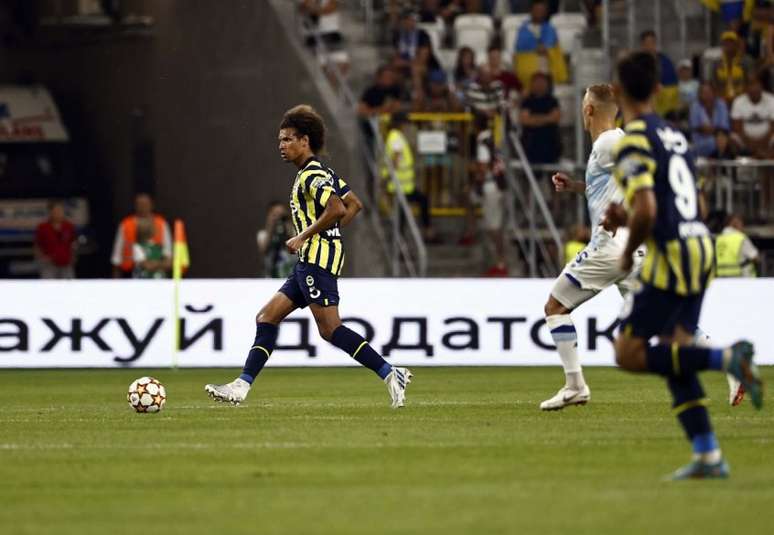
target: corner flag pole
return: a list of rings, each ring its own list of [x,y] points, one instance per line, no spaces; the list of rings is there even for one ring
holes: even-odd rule
[[[177,218],[174,223],[173,271],[173,353],[172,366],[176,369],[179,363],[180,341],[180,284],[183,272],[190,264],[189,254],[183,221]]]

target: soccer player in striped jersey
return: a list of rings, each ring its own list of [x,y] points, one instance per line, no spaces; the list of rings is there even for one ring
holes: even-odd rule
[[[297,235],[286,242],[288,249],[299,256],[296,266],[281,288],[258,313],[256,335],[241,375],[232,382],[223,385],[207,384],[204,389],[213,399],[238,404],[245,400],[253,382],[268,360],[274,348],[280,322],[294,310],[309,306],[322,337],[351,356],[359,363],[375,372],[386,384],[394,409],[404,405],[406,388],[412,377],[409,369],[391,366],[359,335],[342,324],[338,310],[339,298],[337,280],[345,263],[340,228],[350,222],[360,208],[360,203],[347,184],[330,169],[323,165],[315,155],[323,148],[326,130],[322,118],[309,106],[301,105],[288,110],[284,116],[279,129],[279,149],[282,159],[295,165],[298,170],[291,190],[290,205],[292,218]]]
[[[641,288],[627,297],[622,313],[621,330],[615,341],[616,361],[625,370],[655,374],[665,377],[673,398],[674,411],[693,447],[693,461],[671,475],[673,479],[729,477],[729,470],[712,429],[698,373],[705,370],[727,371],[741,381],[757,409],[762,405],[762,384],[754,361],[752,343],[740,341],[727,348],[697,347],[694,341],[704,293],[712,275],[713,247],[710,235],[700,217],[694,163],[685,136],[654,113],[652,103],[658,84],[658,68],[654,56],[645,52],[635,52],[622,59],[617,66],[620,102],[626,124],[625,135],[616,147],[614,175],[624,193],[624,206],[610,205],[604,220],[609,227],[626,222],[629,228],[628,242],[620,260],[623,271],[632,269],[634,251],[645,242],[647,250],[640,274]],[[656,345],[649,345],[649,339],[659,337]]]
[[[636,279],[636,273],[620,270],[619,259],[624,249],[628,235],[627,228],[622,228],[614,233],[604,229],[601,224],[607,207],[612,203],[621,203],[623,196],[611,175],[613,164],[613,148],[625,133],[614,125],[618,109],[612,87],[607,84],[591,85],[585,93],[582,103],[584,127],[590,134],[593,145],[586,169],[585,180],[574,180],[560,172],[551,177],[557,192],[572,192],[586,195],[593,232],[590,243],[575,259],[567,265],[557,279],[545,306],[546,321],[560,357],[565,375],[565,384],[554,396],[540,403],[541,410],[558,410],[570,405],[586,404],[590,399],[590,390],[585,381],[577,352],[577,333],[571,317],[571,312],[609,286],[616,285],[622,294],[629,291]],[[643,251],[637,251],[636,260],[641,257]]]

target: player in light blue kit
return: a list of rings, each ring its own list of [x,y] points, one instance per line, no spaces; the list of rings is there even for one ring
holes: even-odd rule
[[[593,145],[588,162],[584,181],[574,180],[562,173],[554,174],[552,179],[557,192],[572,192],[586,195],[592,227],[592,235],[589,245],[566,266],[556,281],[544,309],[548,326],[562,362],[566,378],[565,385],[554,396],[540,403],[541,410],[558,410],[570,405],[581,405],[590,401],[590,390],[585,381],[577,352],[577,333],[570,315],[573,310],[609,286],[616,284],[623,295],[636,283],[636,273],[641,262],[642,250],[634,254],[635,267],[630,273],[620,270],[619,261],[628,239],[628,230],[622,227],[614,233],[602,228],[602,221],[609,204],[622,202],[624,196],[611,175],[614,163],[613,150],[625,132],[615,127],[617,106],[612,87],[607,84],[591,85],[583,96],[582,109],[585,130],[590,134]]]

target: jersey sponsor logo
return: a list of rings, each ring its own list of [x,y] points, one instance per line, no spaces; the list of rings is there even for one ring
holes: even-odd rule
[[[688,149],[688,143],[684,135],[680,132],[668,127],[663,127],[656,130],[658,136],[667,151],[682,155],[686,153]]]
[[[339,228],[335,227],[324,231],[324,234],[328,237],[341,237],[341,233]]]
[[[319,176],[314,179],[312,183],[312,188],[319,188],[327,185],[329,186],[333,186],[333,180],[331,176],[327,175],[325,176]]]

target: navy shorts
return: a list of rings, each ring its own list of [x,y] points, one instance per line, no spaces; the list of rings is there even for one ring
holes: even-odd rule
[[[621,332],[637,337],[648,339],[654,336],[671,336],[678,325],[690,333],[695,333],[697,328],[704,294],[682,296],[674,293],[657,289],[644,283],[639,291],[628,294],[621,314]]]
[[[303,308],[310,304],[316,304],[322,306],[334,306],[339,304],[339,297],[336,277],[328,271],[317,266],[301,262],[297,262],[287,279],[279,291],[293,301],[299,308]]]

